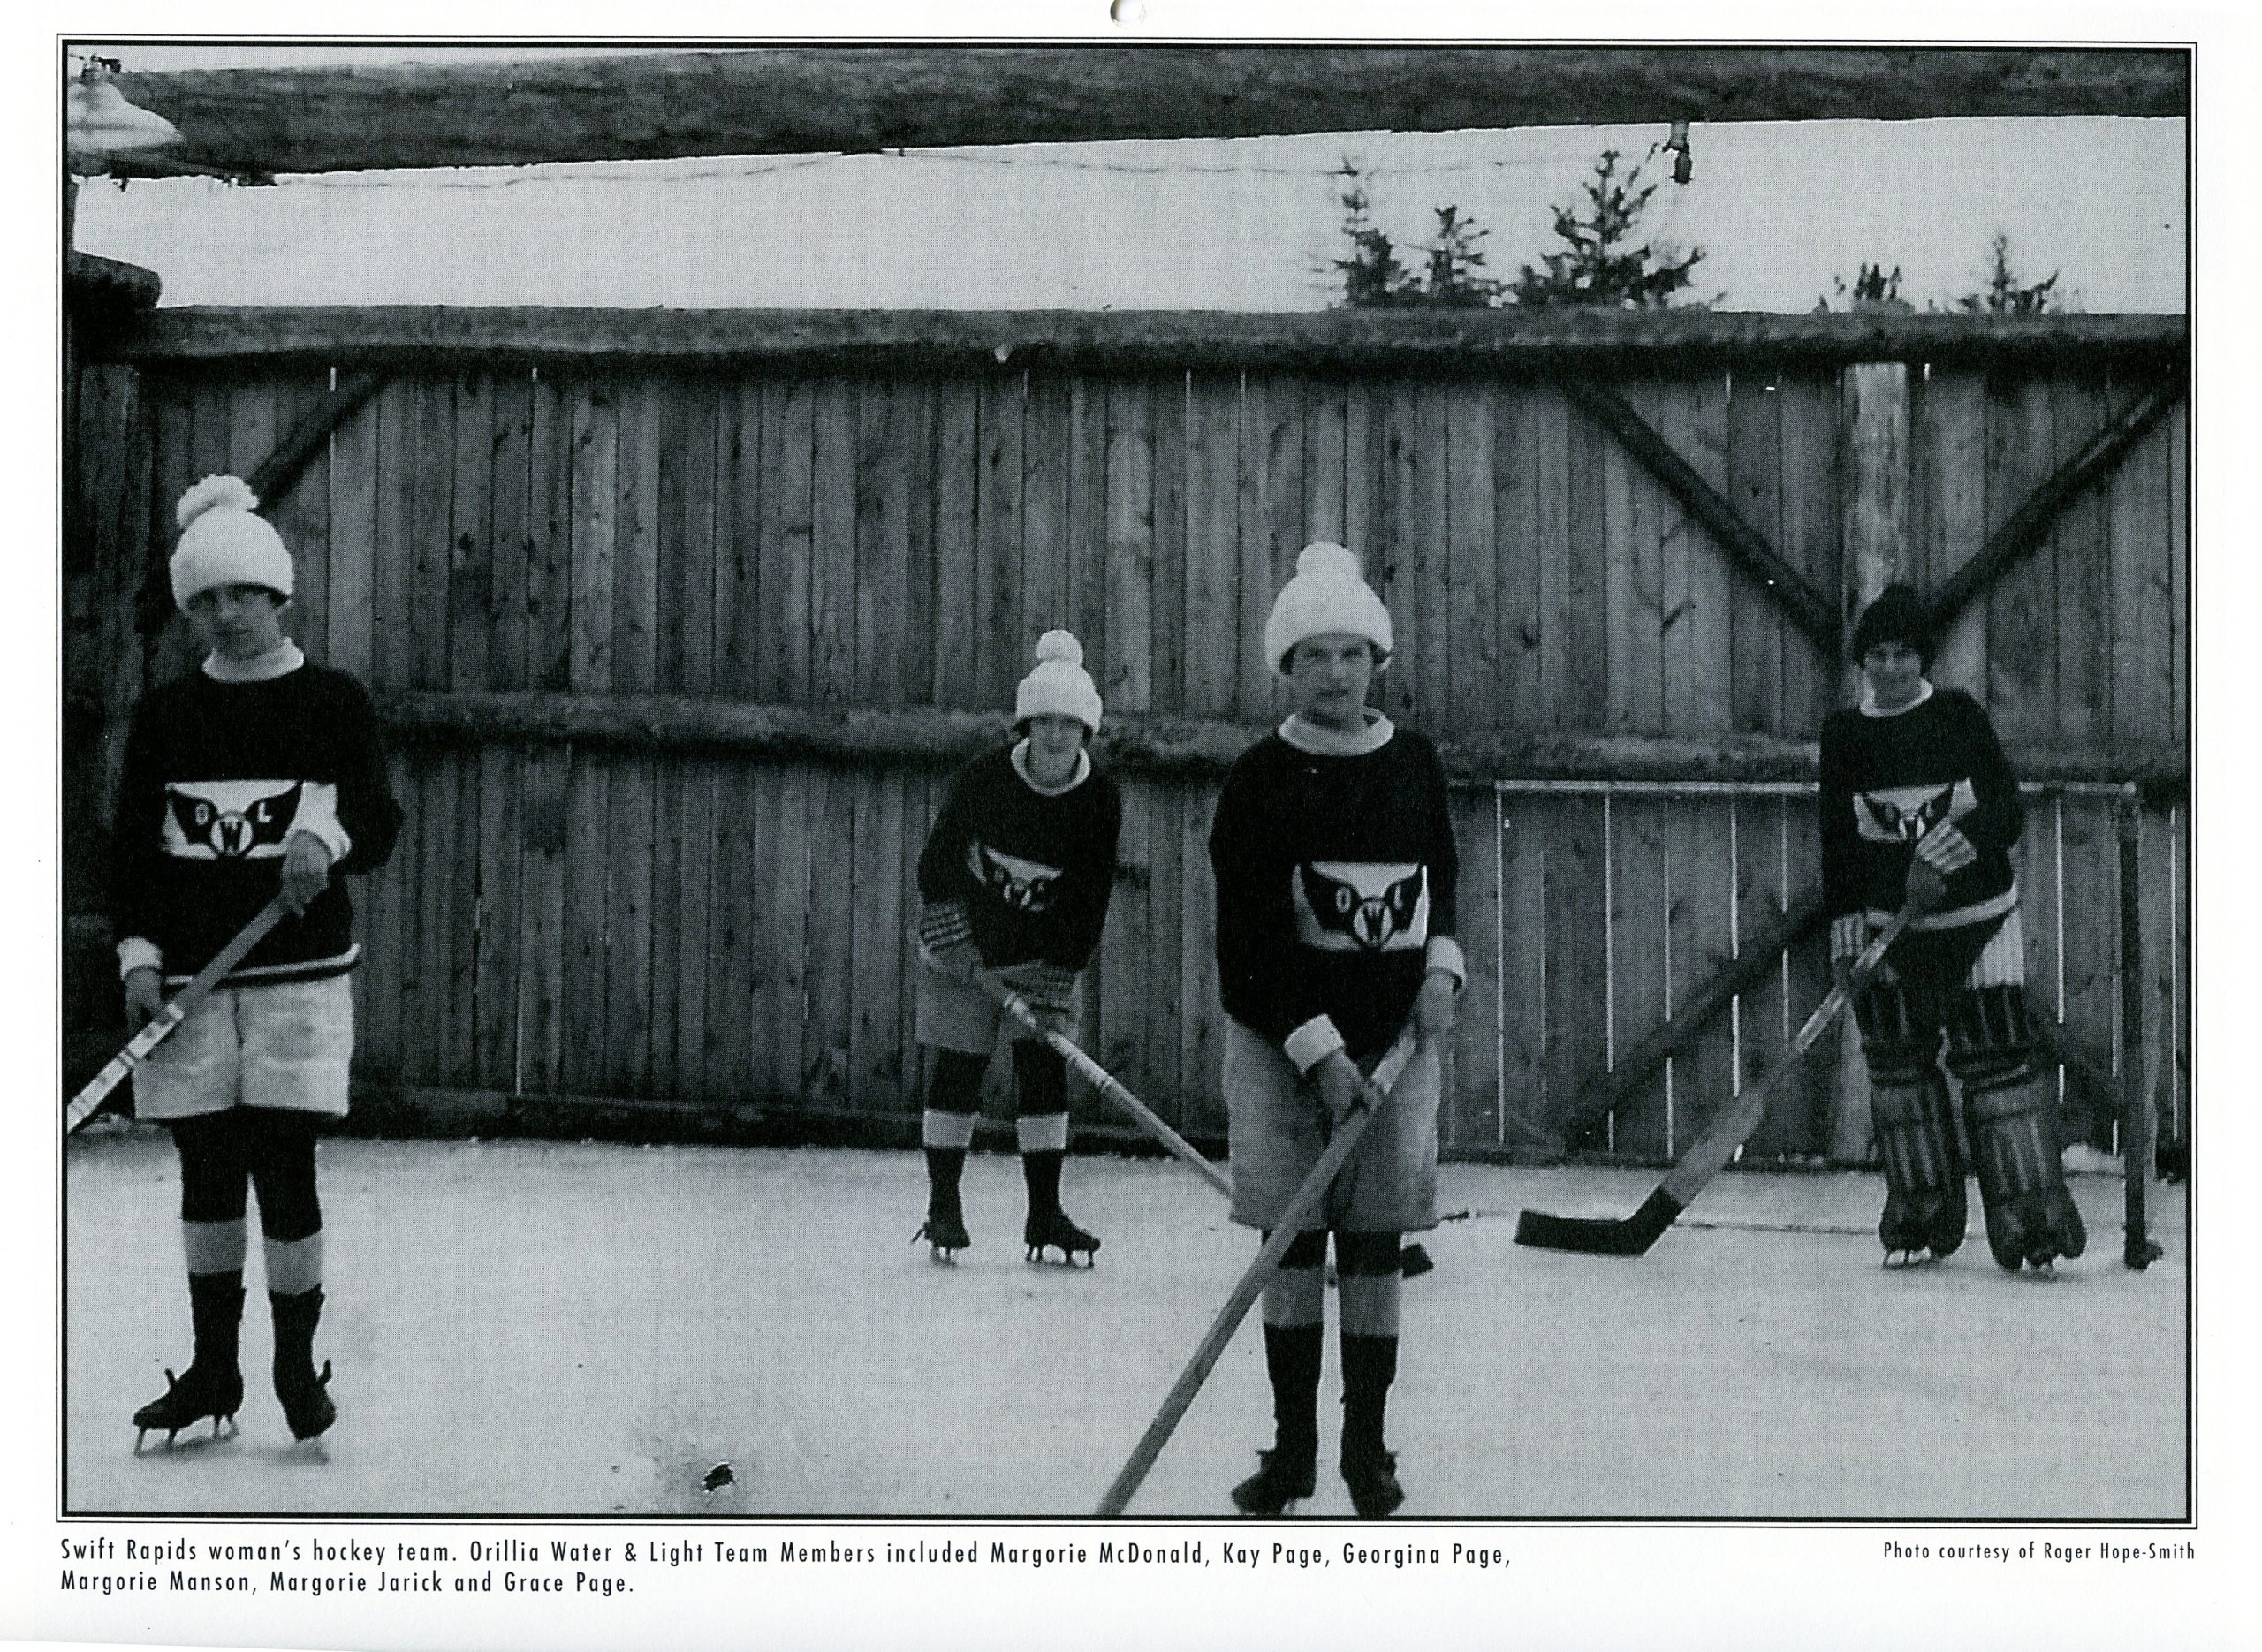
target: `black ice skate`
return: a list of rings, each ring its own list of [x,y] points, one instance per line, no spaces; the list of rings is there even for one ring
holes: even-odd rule
[[[1339,1465],[1356,1512],[1363,1519],[1385,1518],[1403,1503],[1405,1493],[1395,1475],[1395,1453],[1377,1448],[1354,1450],[1347,1448]]]
[[[332,1375],[330,1363],[326,1359],[318,1375],[307,1365],[287,1373],[277,1370],[274,1383],[290,1429],[295,1440],[307,1441],[322,1436],[336,1421],[337,1408],[327,1390]]]
[[[1031,1211],[1024,1224],[1025,1259],[1034,1263],[1051,1261],[1046,1253],[1050,1247],[1060,1250],[1062,1264],[1073,1266],[1077,1253],[1083,1254],[1086,1267],[1092,1266],[1094,1254],[1101,1243],[1097,1237],[1078,1227],[1057,1207],[1046,1214]]]
[[[238,1432],[235,1418],[243,1400],[244,1386],[239,1368],[198,1362],[179,1378],[168,1368],[166,1394],[138,1409],[133,1419],[138,1431],[134,1450],[140,1455],[148,1432],[163,1428],[168,1450],[180,1431],[209,1416],[213,1421],[213,1439]]]
[[[1260,1470],[1234,1486],[1230,1493],[1236,1507],[1244,1514],[1254,1516],[1279,1516],[1289,1504],[1313,1496],[1316,1483],[1316,1448],[1299,1451],[1278,1447],[1259,1451]]]
[[[913,1235],[913,1242],[925,1241],[930,1244],[931,1259],[939,1264],[953,1262],[956,1253],[970,1246],[970,1238],[959,1209],[936,1206],[930,1208],[924,1223]]]

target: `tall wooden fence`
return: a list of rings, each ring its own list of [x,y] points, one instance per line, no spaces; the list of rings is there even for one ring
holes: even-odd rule
[[[85,944],[71,1013],[95,1026],[111,992],[98,951],[107,798],[134,695],[192,659],[160,587],[173,500],[204,473],[251,473],[365,373],[384,375],[269,504],[299,570],[294,632],[311,655],[362,676],[392,721],[406,829],[391,865],[365,883],[358,1080],[373,1106],[453,1122],[607,1109],[698,1125],[839,1123],[906,1140],[919,1102],[911,1013],[915,859],[953,762],[996,734],[1039,630],[1074,627],[1104,694],[1127,804],[1113,906],[1090,987],[1094,1053],[1190,1135],[1221,1137],[1220,1041],[1205,840],[1218,759],[1284,709],[1256,640],[1271,596],[1309,539],[1357,549],[1394,612],[1402,642],[1380,689],[1389,712],[1444,740],[1458,785],[1464,940],[1476,967],[1454,1054],[1447,1150],[1666,1154],[1694,1118],[1770,1060],[1825,981],[1820,940],[1807,936],[1709,1033],[1594,1130],[1570,1127],[1568,1102],[1816,882],[1810,741],[1848,686],[1833,647],[1856,478],[1841,411],[1844,366],[1873,357],[1910,361],[1900,489],[1910,572],[1938,587],[2182,353],[2182,322],[2101,317],[2019,327],[1950,318],[1412,318],[683,316],[160,311],[98,346],[80,398],[65,629],[67,906]],[[2145,966],[2162,1033],[2157,1097],[2171,1129],[2184,1118],[2188,826],[2178,795],[2187,715],[2186,422],[2179,400],[1950,628],[1934,675],[1979,693],[2030,777],[2145,778]],[[2059,791],[2033,799],[2021,859],[2032,982],[2074,1044],[2112,1059],[2119,961],[2110,803]],[[1811,1156],[1827,1145],[1829,1068],[1767,1122],[1757,1151]],[[1706,490],[1830,606],[1820,626],[1727,546]],[[1704,484],[1674,484],[1592,411],[1598,385]]]

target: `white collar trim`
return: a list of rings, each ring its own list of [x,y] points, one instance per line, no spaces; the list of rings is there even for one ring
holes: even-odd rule
[[[1044,797],[1059,797],[1073,791],[1086,781],[1092,772],[1089,751],[1079,751],[1075,766],[1069,778],[1059,784],[1048,786],[1039,782],[1034,776],[1028,763],[1029,741],[1025,738],[1013,745],[1009,758],[1017,775],[1033,791]]]
[[[1351,756],[1369,754],[1382,748],[1394,736],[1395,727],[1385,715],[1370,707],[1363,711],[1367,722],[1364,729],[1354,734],[1329,729],[1306,720],[1294,712],[1279,724],[1278,731],[1282,739],[1297,749],[1315,755]]]
[[[272,648],[250,660],[237,662],[227,660],[216,652],[207,657],[202,665],[203,673],[214,680],[227,683],[249,683],[273,680],[303,666],[306,658],[297,644],[286,637]]]
[[[1881,709],[1876,705],[1872,693],[1865,683],[1859,709],[1863,715],[1875,718],[1882,718],[1899,716],[1915,709],[1932,697],[1934,690],[1928,679],[1920,678],[1918,691],[1915,697],[1905,705],[1888,710]]]

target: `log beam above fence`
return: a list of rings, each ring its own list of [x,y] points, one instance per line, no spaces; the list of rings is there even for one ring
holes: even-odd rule
[[[708,751],[755,757],[854,763],[954,764],[1006,738],[1006,715],[935,709],[818,709],[675,695],[381,691],[374,698],[391,731],[400,740],[461,744],[563,743],[646,752]],[[1571,781],[1812,781],[1818,765],[1815,743],[1756,736],[1689,739],[1506,731],[1438,742],[1449,777],[1462,783],[1488,783],[1500,777]],[[1096,743],[1100,760],[1127,773],[1217,777],[1270,726],[1230,720],[1112,717]],[[2030,780],[2137,782],[2152,789],[2180,790],[2187,769],[2182,747],[2148,743],[2141,746],[2015,747],[2008,753],[2015,771]]]
[[[2087,363],[2122,357],[2178,362],[2189,347],[2185,317],[2159,314],[2011,316],[1585,310],[1575,306],[1440,312],[1344,310],[1288,314],[1026,311],[634,310],[558,307],[186,307],[154,311],[88,345],[104,359],[139,364],[302,360],[336,366],[518,363],[586,368],[634,362],[701,368],[815,367],[996,371],[1000,366],[1179,370],[1226,368],[1398,368],[1443,374],[1526,372],[1552,377],[1568,368],[1764,361],[1824,365],[1874,360],[1962,364],[2042,360]]]
[[[116,84],[135,104],[169,117],[184,135],[170,161],[232,172],[280,173],[1161,138],[1226,137],[1380,129],[1420,131],[1723,120],[1886,119],[2039,115],[2184,116],[2190,106],[2190,57],[2183,50],[1831,48],[1781,49],[1669,47],[1432,48],[890,45],[787,48],[441,64],[359,64],[119,74]],[[130,175],[139,163],[126,155],[113,169]]]

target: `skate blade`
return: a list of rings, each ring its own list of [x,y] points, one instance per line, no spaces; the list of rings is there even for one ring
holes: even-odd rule
[[[955,1267],[959,1253],[957,1249],[937,1246],[930,1246],[930,1259],[931,1263],[937,1266]]]
[[[1936,1264],[1939,1258],[1929,1249],[1905,1249],[1887,1252],[1882,1264],[1885,1269],[1895,1271],[1928,1267]]]
[[[1074,1269],[1080,1267],[1088,1269],[1095,1266],[1094,1253],[1090,1251],[1072,1251],[1055,1246],[1030,1246],[1025,1251],[1025,1260],[1033,1264]],[[1048,1252],[1057,1248],[1062,1253],[1057,1261]],[[1080,1263],[1074,1259],[1081,1254],[1084,1260]]]
[[[160,1455],[201,1451],[237,1437],[240,1430],[233,1414],[212,1419],[214,1426],[209,1434],[179,1438],[186,1429],[170,1430],[162,1444],[145,1451],[145,1443],[148,1435],[157,1430],[150,1428],[137,1428],[137,1436],[133,1454],[138,1457],[147,1454]],[[193,1421],[187,1428],[192,1428],[197,1426]]]

